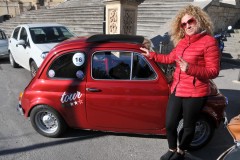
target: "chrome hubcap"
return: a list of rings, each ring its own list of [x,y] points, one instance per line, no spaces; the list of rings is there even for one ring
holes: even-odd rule
[[[46,133],[52,133],[56,132],[56,131],[58,128],[59,127],[57,119],[54,114],[50,113],[52,112],[44,111],[45,112],[41,111],[43,112],[38,112],[36,115],[35,120],[36,124],[40,130],[41,130]]]
[[[44,115],[42,119],[42,120],[44,124],[47,128],[50,128],[55,125],[55,122],[53,117],[50,116],[52,115],[46,114],[48,115]]]

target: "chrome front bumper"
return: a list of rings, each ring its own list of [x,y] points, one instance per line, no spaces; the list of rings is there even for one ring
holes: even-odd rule
[[[20,113],[18,114],[24,115],[24,111],[20,104],[18,105],[17,106],[17,111]]]

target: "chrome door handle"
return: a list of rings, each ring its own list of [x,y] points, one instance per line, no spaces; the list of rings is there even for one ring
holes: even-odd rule
[[[92,92],[101,92],[101,90],[100,89],[92,88],[86,88],[87,91]]]

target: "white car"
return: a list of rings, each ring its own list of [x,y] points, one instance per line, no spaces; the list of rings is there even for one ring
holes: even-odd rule
[[[69,38],[74,36],[74,34],[69,31],[65,26],[59,24],[53,23],[46,23],[44,24],[26,24],[17,26],[12,33],[10,38],[9,41],[9,53],[10,51],[9,57],[11,65],[15,68],[19,65],[26,69],[30,71],[32,76],[35,76],[37,70],[50,50],[56,45],[61,42]]]
[[[0,57],[3,58],[9,56],[8,47],[8,39],[5,33],[0,29]]]

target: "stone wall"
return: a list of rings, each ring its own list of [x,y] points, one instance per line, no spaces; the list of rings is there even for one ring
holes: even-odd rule
[[[214,32],[220,32],[226,30],[229,25],[234,26],[240,19],[240,0],[193,0],[195,1],[191,4],[196,5],[200,7],[208,13],[212,20],[214,25]],[[170,29],[171,21],[168,22],[158,30],[152,35],[150,35],[150,37],[156,50],[157,50],[161,49],[163,53],[168,53],[172,50],[173,46],[173,45],[169,39],[170,39],[168,34]],[[166,37],[168,38],[163,38]]]
[[[50,8],[55,6],[64,1],[65,0],[0,0],[0,16],[3,15],[9,14],[10,15],[13,17],[17,16],[18,15],[23,12],[30,10],[32,10],[44,8]],[[41,7],[40,1],[43,5]]]
[[[3,15],[10,14],[8,15],[14,16],[19,14],[20,13],[19,6],[18,2],[12,2],[0,1],[0,16]]]
[[[217,32],[224,30],[230,25],[233,26],[239,19],[240,21],[240,7],[239,2],[240,0],[234,2],[236,3],[234,5],[233,1],[228,1],[226,0],[218,3],[212,3],[204,8],[204,10],[208,13],[212,20],[214,24],[215,30]]]

